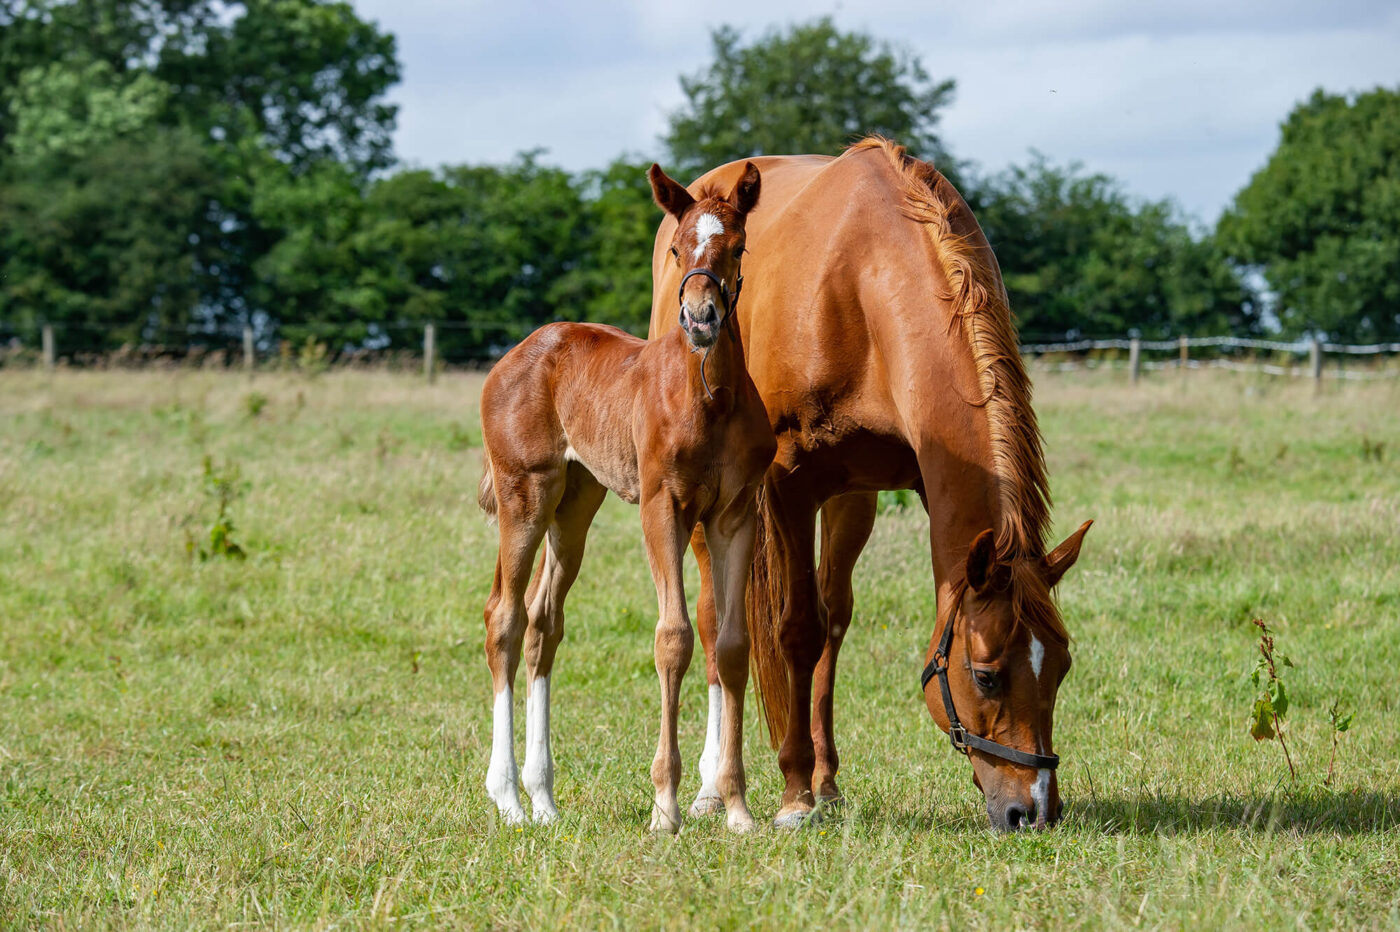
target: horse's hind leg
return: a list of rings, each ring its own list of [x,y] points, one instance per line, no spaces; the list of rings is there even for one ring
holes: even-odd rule
[[[527,618],[524,596],[530,577],[531,564],[562,487],[561,477],[537,474],[514,475],[506,483],[498,470],[494,481],[498,502],[499,548],[494,583],[485,611],[486,633],[485,651],[492,676],[494,693],[492,751],[485,783],[487,791],[508,823],[517,823],[525,819],[519,796],[513,744],[513,690]]]
[[[564,629],[564,604],[568,591],[578,575],[589,527],[607,491],[580,464],[569,466],[566,489],[547,532],[541,565],[528,594],[528,624],[524,646],[528,682],[526,746],[522,781],[531,798],[534,821],[547,823],[558,816],[553,794],[554,768],[550,737],[550,688],[553,663]]]
[[[873,493],[850,493],[826,501],[821,510],[822,547],[818,574],[820,591],[827,618],[827,636],[823,652],[814,674],[812,737],[815,756],[812,789],[818,802],[831,802],[841,798],[835,779],[840,764],[834,739],[833,698],[837,656],[850,623],[853,608],[852,575],[857,560],[869,538],[876,514],[877,496]]]
[[[705,541],[705,533],[703,527],[697,527],[691,537],[691,548],[696,557],[699,569],[700,588],[697,603],[696,625],[706,664],[708,706],[705,743],[698,764],[701,786],[689,810],[690,816],[697,817],[724,810],[724,805],[716,782],[719,769],[721,749],[721,722],[723,711],[723,692],[719,677],[716,655],[717,626],[715,594],[710,553]]]
[[[683,519],[678,504],[662,489],[643,499],[641,514],[647,552],[659,603],[659,618],[655,633],[654,654],[661,690],[662,705],[660,734],[651,772],[655,793],[654,807],[650,827],[653,832],[679,832],[681,815],[676,798],[681,771],[677,732],[679,689],[693,652],[694,633],[689,620],[684,591],[682,562],[690,527]]]

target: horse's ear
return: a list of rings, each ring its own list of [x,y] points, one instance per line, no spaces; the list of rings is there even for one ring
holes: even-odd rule
[[[1078,530],[1074,532],[1042,559],[1042,573],[1048,587],[1054,587],[1078,558],[1084,535],[1094,522],[1090,520],[1083,523]]]
[[[978,535],[971,544],[966,563],[966,578],[971,588],[976,592],[981,593],[995,580],[997,563],[994,532],[988,528]]]
[[[668,176],[657,164],[653,163],[648,173],[655,202],[660,208],[678,219],[687,208],[696,202],[686,189]]]
[[[745,171],[729,195],[728,200],[741,215],[746,215],[757,205],[760,191],[760,172],[752,162],[746,162]]]

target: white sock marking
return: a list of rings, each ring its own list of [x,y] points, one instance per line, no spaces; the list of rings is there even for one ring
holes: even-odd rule
[[[694,256],[697,260],[702,257],[707,247],[709,239],[724,232],[723,224],[715,215],[706,213],[697,220],[696,227],[697,244],[694,251]]]
[[[493,734],[491,759],[486,779],[486,790],[510,825],[524,820],[524,813],[519,801],[518,777],[513,750],[513,723],[512,690],[507,686],[496,694],[493,707]]]
[[[1044,657],[1044,646],[1033,634],[1030,641],[1030,661],[1033,672],[1038,680],[1041,674]]]
[[[705,744],[698,763],[698,768],[702,783],[698,796],[700,798],[719,795],[716,785],[720,754],[722,714],[723,708],[723,692],[720,684],[710,684],[708,696],[709,700]]]
[[[554,767],[550,743],[550,677],[537,677],[531,684],[527,702],[526,749],[523,773],[523,783],[532,800],[534,819],[538,821],[549,821],[558,815],[553,795]]]

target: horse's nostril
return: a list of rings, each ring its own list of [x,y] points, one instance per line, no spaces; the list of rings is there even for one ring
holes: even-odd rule
[[[1007,829],[1014,831],[1030,824],[1027,811],[1016,805],[1012,805],[1005,811],[1005,821]]]
[[[1059,822],[1063,816],[1064,808],[1064,801],[1060,800],[1057,804],[1054,815],[1053,822]]]

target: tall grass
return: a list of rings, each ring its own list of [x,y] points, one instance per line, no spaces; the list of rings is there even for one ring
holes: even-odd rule
[[[202,373],[57,373],[0,371],[0,924],[10,927],[372,926],[629,927],[1395,926],[1400,923],[1400,418],[1395,386],[1343,386],[1315,399],[1308,388],[1216,372],[1157,378],[1130,389],[1120,374],[1042,376],[1038,392],[1061,537],[1088,516],[1098,520],[1060,594],[1076,657],[1056,714],[1066,822],[1050,834],[991,835],[968,767],[927,718],[916,685],[934,614],[925,520],[918,506],[886,510],[857,572],[857,615],[842,658],[836,710],[846,808],[814,830],[731,837],[717,818],[689,821],[675,840],[646,833],[658,706],[650,649],[655,607],[634,510],[610,500],[596,522],[557,666],[554,725],[561,823],[518,830],[499,824],[481,786],[490,740],[490,688],[480,641],[495,538],[476,512],[478,376],[445,376],[432,387],[405,375],[333,372],[313,378]],[[1292,789],[1280,754],[1248,737],[1255,617],[1265,618],[1290,657],[1290,744],[1301,774]],[[203,539],[218,516],[202,470],[205,455],[243,484],[227,508],[246,560],[191,558],[186,541]],[[774,757],[751,715],[746,752],[755,817],[772,818],[781,788]],[[704,714],[702,666],[694,663],[682,703],[683,792],[694,793]],[[1338,699],[1357,716],[1341,743],[1332,787],[1323,786],[1332,739],[1327,710]]]

